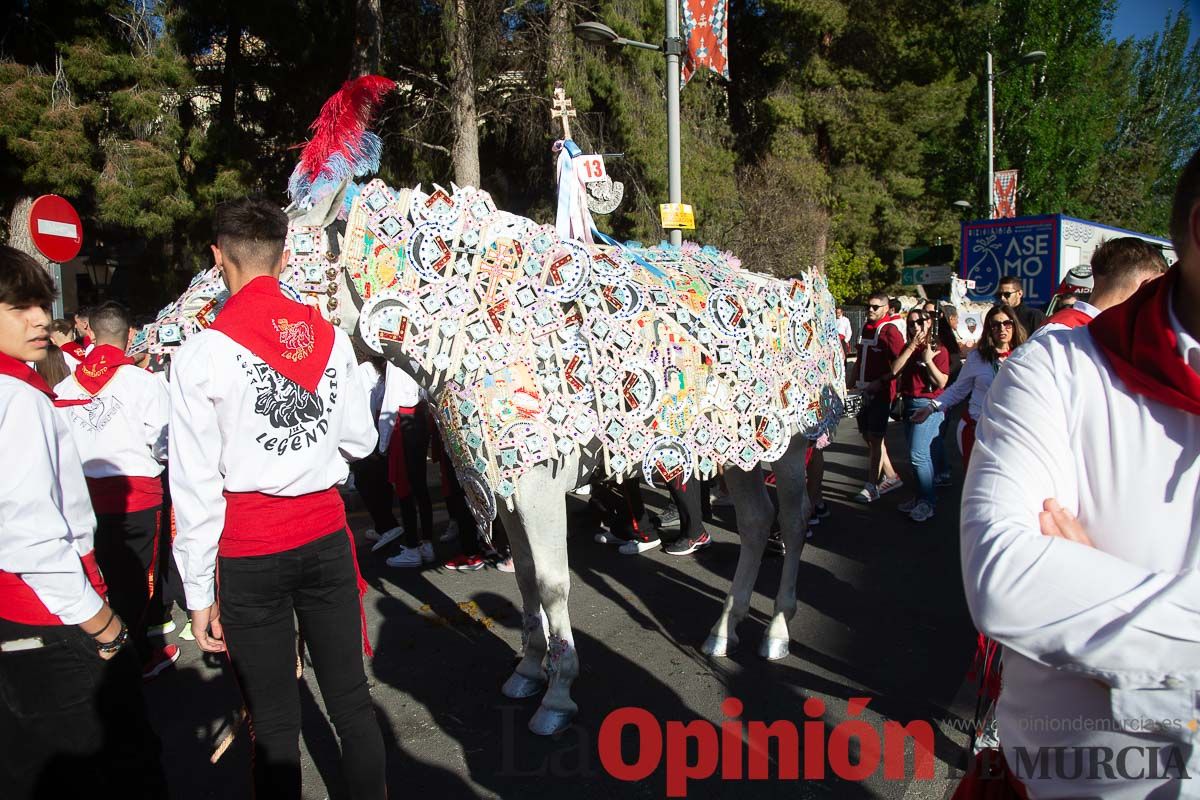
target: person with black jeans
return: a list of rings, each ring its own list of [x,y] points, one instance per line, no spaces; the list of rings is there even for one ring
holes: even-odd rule
[[[381,800],[387,796],[384,748],[358,645],[369,654],[354,546],[347,529],[345,509],[337,488],[348,476],[347,460],[361,459],[376,449],[377,435],[367,396],[356,378],[357,360],[348,336],[324,320],[317,310],[283,296],[277,279],[286,259],[287,216],[269,202],[245,199],[218,208],[213,255],[231,295],[213,325],[189,339],[176,353],[170,386],[172,446],[171,494],[178,518],[175,552],[198,645],[207,652],[226,652],[246,704],[253,739],[255,797],[297,800],[301,796],[300,701],[296,671],[296,622],[310,654],[328,713],[341,743],[343,772],[354,799]]]
[[[106,591],[92,546],[96,521],[89,502],[82,464],[66,418],[56,413],[53,406],[79,401],[60,400],[27,362],[39,362],[47,356],[49,308],[56,291],[46,272],[28,254],[0,245],[0,451],[21,461],[0,471],[0,792],[6,799],[104,797],[166,798],[167,792],[158,739],[148,721],[142,695],[139,659],[130,646],[127,625],[105,599]]]
[[[132,318],[125,308],[110,301],[91,310],[89,321],[97,342],[74,372],[55,387],[60,396],[84,403],[59,410],[70,421],[73,436],[81,456],[92,505],[97,516],[96,547],[97,560],[108,584],[110,603],[129,626],[132,644],[143,662],[143,677],[152,678],[177,661],[180,649],[173,644],[151,646],[147,626],[162,624],[161,603],[154,617],[149,614],[157,583],[158,546],[163,506],[162,462],[166,459],[169,397],[164,380],[136,366],[124,350],[131,337]]]
[[[355,488],[372,520],[373,527],[365,532],[365,538],[374,542],[373,550],[382,549],[398,535],[399,524],[393,512],[395,495],[388,479],[388,463],[384,454],[377,449],[366,457],[351,464]],[[384,379],[386,362],[382,357],[371,357],[359,364],[358,373],[368,397],[373,418],[378,422],[381,416],[385,389]]]
[[[428,405],[418,400],[414,405],[397,407],[393,416],[394,422],[388,441],[383,440],[385,420],[381,419],[380,431],[382,444],[387,448],[391,485],[400,499],[404,536],[404,544],[385,561],[390,567],[409,568],[432,565],[435,559],[432,542],[433,512],[427,477],[427,454],[430,442],[430,423]],[[396,366],[388,364],[388,371],[403,374]]]

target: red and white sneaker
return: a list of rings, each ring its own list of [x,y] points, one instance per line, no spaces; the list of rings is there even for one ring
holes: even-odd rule
[[[445,562],[444,566],[449,569],[461,571],[474,571],[482,569],[485,563],[481,557],[477,555],[471,555],[469,556],[458,556]]]
[[[150,680],[175,663],[181,654],[178,646],[173,644],[167,644],[159,648],[155,648],[150,658],[143,667],[143,677],[144,681]]]

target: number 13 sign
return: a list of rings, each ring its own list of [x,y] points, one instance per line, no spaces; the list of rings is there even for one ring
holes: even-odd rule
[[[597,154],[593,154],[577,157],[576,163],[580,172],[581,179],[583,183],[590,183],[607,179],[607,175],[602,155]]]

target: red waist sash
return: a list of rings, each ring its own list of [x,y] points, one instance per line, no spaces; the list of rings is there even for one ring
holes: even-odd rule
[[[102,514],[132,513],[161,506],[163,501],[163,489],[161,477],[129,476],[111,476],[102,478],[87,478],[87,485],[95,513]]]
[[[42,626],[63,625],[62,620],[48,610],[36,593],[19,574],[0,571],[0,618],[21,624]],[[95,558],[94,550],[80,558],[90,584],[101,598],[106,598],[107,588]]]
[[[277,496],[254,492],[223,492],[226,502],[225,526],[219,542],[219,555],[223,557],[243,557],[273,554],[290,550],[347,527],[344,504],[335,486],[326,490],[292,497]]]

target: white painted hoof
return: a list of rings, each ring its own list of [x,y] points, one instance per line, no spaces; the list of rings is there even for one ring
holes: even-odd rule
[[[778,639],[767,637],[762,640],[759,651],[760,656],[771,661],[781,660],[788,657],[790,640],[786,639]]]
[[[528,726],[531,732],[538,735],[547,736],[556,734],[566,729],[575,715],[575,711],[567,711],[551,709],[541,705],[531,719]]]
[[[511,699],[525,699],[542,693],[546,687],[546,681],[542,679],[532,678],[514,672],[506,681],[501,690],[503,695]]]
[[[731,640],[727,637],[716,635],[709,635],[701,649],[704,654],[713,657],[728,657],[736,648],[737,644],[737,640]]]

